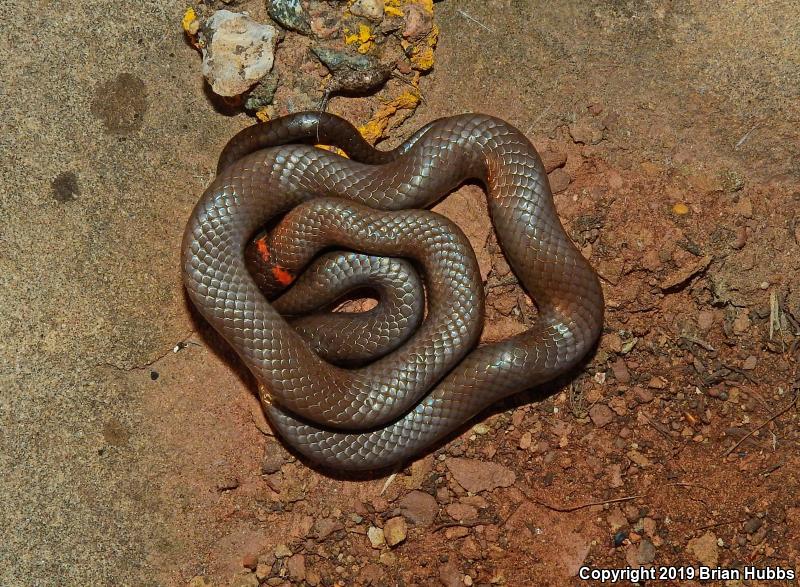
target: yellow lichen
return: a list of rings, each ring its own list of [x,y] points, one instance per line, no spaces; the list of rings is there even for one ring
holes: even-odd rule
[[[262,122],[268,122],[270,119],[269,109],[266,106],[261,108],[257,111],[255,115],[258,120]]]
[[[359,131],[368,142],[374,143],[384,137],[388,129],[398,126],[404,120],[413,113],[420,102],[420,96],[407,91],[388,102],[382,105],[369,122],[359,127]]]
[[[689,208],[685,203],[679,202],[675,204],[672,209],[676,215],[685,215],[689,213]]]
[[[357,51],[363,54],[368,52],[374,44],[374,34],[368,25],[363,24],[359,24],[358,31],[351,33],[350,29],[344,28],[345,38],[345,44],[349,45],[354,44],[358,44]]]
[[[188,36],[193,37],[196,35],[200,27],[200,22],[194,9],[190,7],[185,10],[181,23],[183,29]]]
[[[408,41],[402,41],[401,44],[403,48],[410,57],[413,68],[419,71],[427,71],[431,69],[434,63],[434,49],[438,40],[439,30],[438,26],[433,25],[431,32],[422,40],[417,43],[412,43]]]
[[[317,144],[315,147],[335,153],[343,157],[348,158],[347,154],[341,149],[337,147],[329,145]]]

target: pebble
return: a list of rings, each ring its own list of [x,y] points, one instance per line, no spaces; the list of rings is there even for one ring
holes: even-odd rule
[[[385,537],[384,530],[380,528],[374,526],[370,526],[367,531],[367,536],[373,548],[379,548],[385,544]]]
[[[433,15],[420,5],[415,3],[408,3],[405,7],[405,25],[402,32],[402,36],[406,39],[419,40],[426,36],[432,31],[433,23]]]
[[[705,310],[699,312],[697,318],[698,327],[703,331],[706,332],[710,330],[714,323],[714,312]]]
[[[619,358],[612,363],[611,368],[615,378],[619,383],[624,384],[630,383],[631,377],[626,364],[622,358]]]
[[[230,584],[231,587],[259,587],[259,581],[255,574],[251,573],[247,573],[247,574],[236,576]]]
[[[292,552],[286,544],[282,543],[276,546],[274,552],[275,557],[279,559],[285,558],[291,556]]]
[[[278,472],[287,461],[284,449],[277,442],[270,442],[265,446],[264,456],[261,465],[261,470],[262,474],[272,474]]]
[[[471,493],[479,493],[483,491],[492,490],[498,487],[509,487],[515,482],[516,478],[514,471],[500,464],[473,459],[461,458],[450,458],[445,462],[449,471],[460,486]]]
[[[749,355],[744,361],[742,365],[742,369],[747,370],[754,370],[757,364],[757,359],[754,355]]]
[[[431,524],[435,518],[438,511],[438,505],[435,498],[429,494],[422,491],[412,491],[401,499],[399,503],[399,508],[402,514],[415,525],[426,526]]]
[[[740,215],[746,218],[751,218],[753,214],[753,208],[752,201],[747,197],[742,197],[736,205],[735,208],[735,212]]]
[[[256,567],[255,572],[256,577],[259,581],[263,581],[269,577],[271,573],[272,566],[264,563],[258,563]]]
[[[686,550],[696,558],[701,563],[710,567],[717,567],[719,555],[718,550],[717,538],[714,533],[709,531],[702,535],[689,541]]]
[[[462,584],[461,573],[452,562],[439,567],[439,582],[445,587],[461,587]]]
[[[567,159],[566,153],[551,151],[545,151],[540,154],[540,156],[546,172],[548,174],[552,173],[555,169],[563,167],[566,163]]]
[[[751,517],[744,525],[744,529],[747,534],[753,534],[759,530],[763,525],[763,520],[757,517]]]
[[[595,404],[589,411],[589,415],[593,423],[596,427],[601,428],[610,423],[614,418],[614,414],[610,408],[604,404]]]
[[[743,248],[746,244],[748,235],[746,226],[739,226],[736,231],[736,238],[731,246],[735,249],[739,250]]]
[[[601,126],[597,124],[584,122],[578,122],[569,126],[569,131],[572,138],[575,143],[590,145],[595,145],[599,143],[603,140],[603,130]]]
[[[571,182],[571,177],[563,168],[559,168],[550,173],[548,177],[552,193],[557,194],[566,190]]]
[[[306,572],[304,555],[300,554],[293,554],[286,562],[286,568],[291,578],[297,581],[303,581],[305,578]]]
[[[218,10],[202,26],[199,33],[202,40],[202,73],[216,94],[227,97],[237,96],[246,91],[272,70],[274,59],[274,52],[277,41],[277,31],[274,27],[256,22],[245,14],[236,13],[226,10]]]
[[[350,7],[350,11],[353,15],[360,16],[376,21],[379,21],[383,18],[385,9],[384,0],[356,0]]]
[[[750,329],[751,325],[751,321],[746,310],[744,310],[733,320],[733,330],[735,334],[742,334],[746,332]]]
[[[532,436],[530,432],[526,432],[521,435],[519,442],[519,449],[526,450],[530,448],[532,444]]]
[[[218,491],[229,491],[235,489],[239,487],[240,483],[239,479],[234,476],[226,476],[219,481],[216,486]]]
[[[488,434],[491,430],[485,423],[479,423],[472,427],[473,432],[474,432],[479,435],[484,435]]]
[[[311,32],[310,22],[308,16],[303,7],[300,0],[267,0],[266,3],[267,10],[271,18],[287,29],[306,34]]]
[[[454,540],[466,537],[469,533],[468,528],[461,526],[454,527],[450,527],[445,530],[445,537],[449,540]]]
[[[243,557],[242,562],[243,567],[247,568],[251,570],[255,570],[258,565],[258,556],[252,553],[248,553]]]
[[[640,404],[644,404],[652,402],[654,398],[653,392],[648,389],[641,387],[637,386],[634,390],[634,395],[636,399]]]
[[[396,546],[406,540],[407,534],[407,524],[405,518],[401,516],[398,516],[388,519],[383,528],[386,543],[391,547]]]
[[[323,518],[317,519],[314,525],[315,534],[318,541],[322,541],[329,537],[334,532],[343,528],[342,524],[337,521],[336,519],[328,517],[329,518]]]
[[[644,565],[651,564],[655,558],[656,552],[654,545],[648,540],[642,540],[639,544],[637,552],[637,559],[639,564]]]
[[[476,519],[478,512],[475,507],[462,503],[452,503],[446,507],[446,511],[449,516],[456,521],[460,521]]]
[[[650,388],[662,390],[667,388],[667,382],[663,379],[657,376],[653,376],[648,383],[648,387]]]

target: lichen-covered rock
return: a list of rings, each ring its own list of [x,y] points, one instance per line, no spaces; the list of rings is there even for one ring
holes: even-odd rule
[[[287,29],[296,31],[308,35],[311,31],[310,21],[308,15],[299,0],[267,0],[266,4],[267,10],[271,18]]]
[[[200,30],[200,36],[203,59],[202,72],[215,94],[226,97],[238,96],[246,91],[271,71],[274,60],[274,53],[277,41],[277,30],[272,26],[256,22],[245,13],[236,13],[226,10],[218,10],[203,25]]]
[[[380,21],[384,15],[384,0],[356,0],[350,7],[350,12],[354,15],[359,16],[376,21]]]

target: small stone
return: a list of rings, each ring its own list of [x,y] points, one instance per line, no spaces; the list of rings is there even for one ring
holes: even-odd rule
[[[402,36],[406,39],[421,39],[426,36],[432,31],[433,23],[433,14],[417,3],[408,3],[405,7],[405,25],[402,32]]]
[[[751,325],[751,321],[748,314],[746,310],[744,310],[733,320],[733,330],[735,334],[742,334],[746,332],[750,329]]]
[[[607,522],[612,532],[616,532],[618,530],[622,528],[627,525],[627,520],[621,510],[617,507],[613,508],[607,517]]]
[[[265,448],[264,455],[261,465],[261,472],[266,475],[275,473],[280,470],[281,466],[287,462],[285,450],[276,442],[268,442]]]
[[[217,491],[230,491],[239,487],[240,483],[239,479],[234,476],[226,476],[221,479],[217,484]]]
[[[203,74],[216,94],[227,97],[238,96],[246,91],[272,70],[274,58],[274,52],[277,41],[277,32],[274,27],[256,22],[245,14],[234,13],[227,10],[218,10],[202,26],[199,33],[202,43],[203,64],[202,69]]]
[[[457,521],[471,520],[477,518],[477,510],[475,507],[461,503],[452,503],[446,507],[447,514],[453,519]]]
[[[264,563],[258,563],[256,567],[255,572],[256,577],[259,581],[263,581],[270,576],[272,567]]]
[[[247,568],[251,570],[255,570],[258,564],[258,557],[252,553],[248,553],[243,557],[242,561],[242,565]]]
[[[749,355],[745,360],[742,365],[742,369],[747,370],[754,370],[757,364],[757,359],[754,355]]]
[[[747,241],[748,234],[746,226],[739,226],[736,231],[736,237],[735,241],[731,245],[734,249],[741,250],[746,245]]]
[[[286,544],[282,543],[276,546],[274,552],[275,557],[279,559],[285,558],[291,556],[292,552]]]
[[[562,168],[558,168],[548,175],[548,177],[552,193],[555,194],[561,193],[567,189],[571,181],[570,175]]]
[[[259,587],[259,581],[254,573],[248,573],[246,574],[237,576],[230,582],[230,587]]]
[[[563,167],[567,161],[567,157],[566,153],[551,151],[543,151],[540,155],[545,171],[548,174],[552,173],[555,169]]]
[[[384,4],[384,0],[356,0],[350,7],[350,11],[353,15],[360,16],[376,21],[380,21],[383,17],[385,8]]]
[[[603,112],[604,108],[602,104],[597,102],[593,102],[587,106],[588,112],[594,116],[597,116]]]
[[[521,435],[519,442],[519,449],[526,450],[530,448],[532,444],[532,436],[530,432],[526,432]]]
[[[614,414],[610,408],[604,404],[595,404],[589,411],[589,415],[593,423],[596,427],[601,428],[610,423],[614,418]]]
[[[747,534],[753,534],[761,528],[763,524],[763,520],[757,517],[751,517],[744,525],[744,529]]]
[[[450,541],[466,537],[469,533],[468,528],[461,526],[457,526],[455,527],[450,527],[445,530],[445,537]]]
[[[267,0],[266,3],[267,10],[271,18],[287,29],[306,34],[311,32],[310,22],[308,16],[299,0]]]
[[[439,582],[445,587],[461,587],[462,583],[460,570],[452,563],[445,564],[447,565],[442,565],[439,569]]]
[[[407,524],[405,519],[401,515],[388,519],[383,528],[386,543],[391,547],[396,546],[404,541],[407,536]]]
[[[638,451],[632,450],[627,453],[628,458],[634,463],[640,467],[645,468],[651,466],[651,461],[644,455]]]
[[[649,388],[662,390],[667,388],[667,383],[664,379],[657,376],[653,376],[648,383]]]
[[[752,201],[747,197],[742,197],[736,205],[735,208],[735,212],[740,215],[746,218],[751,218],[753,214],[753,208]]]
[[[702,331],[706,332],[710,330],[714,323],[714,313],[711,311],[702,311],[698,313],[697,320],[698,326]]]
[[[645,539],[640,541],[637,552],[637,559],[639,564],[644,565],[648,565],[652,563],[655,558],[656,552],[654,545],[650,541]]]
[[[594,123],[578,122],[569,126],[569,131],[572,138],[575,143],[590,145],[595,145],[599,143],[603,140],[603,130],[601,126]]]
[[[637,386],[634,390],[634,396],[639,404],[644,404],[652,402],[654,398],[653,392],[648,389]]]
[[[687,546],[687,551],[691,554],[701,563],[710,567],[716,567],[718,563],[718,550],[717,537],[710,531],[699,537],[690,540]]]
[[[631,377],[626,364],[622,358],[619,358],[613,362],[611,366],[614,376],[617,381],[622,384],[627,384],[631,382]]]
[[[509,487],[515,482],[516,478],[514,471],[500,464],[472,459],[462,458],[450,458],[445,461],[447,468],[461,487],[472,493],[476,493],[501,487]]]
[[[286,562],[286,567],[290,577],[297,581],[303,581],[305,578],[306,572],[304,555],[300,554],[293,554]]]
[[[430,525],[433,521],[438,511],[438,505],[435,498],[429,494],[422,491],[412,491],[401,499],[399,503],[399,507],[402,514],[410,521],[414,524],[422,526]]]
[[[385,544],[385,537],[384,530],[378,527],[370,526],[367,531],[367,536],[373,548],[379,548]]]
[[[649,517],[645,517],[642,521],[642,526],[643,530],[647,536],[653,537],[656,532],[656,523],[654,519]]]
[[[474,426],[472,430],[477,434],[480,435],[484,435],[488,434],[491,430],[485,423],[479,423]]]

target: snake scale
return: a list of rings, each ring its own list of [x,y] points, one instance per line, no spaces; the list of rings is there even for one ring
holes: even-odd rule
[[[202,315],[229,343],[258,380],[262,403],[273,426],[286,443],[312,463],[337,470],[371,470],[402,464],[432,446],[487,407],[502,398],[546,382],[576,366],[598,340],[603,324],[604,302],[597,275],[570,240],[559,221],[542,161],[525,135],[503,120],[480,114],[459,115],[431,122],[393,151],[374,150],[345,120],[326,113],[304,112],[246,128],[230,141],[220,157],[217,175],[191,213],[182,243],[182,274],[187,293]],[[351,249],[363,256],[349,261],[348,268],[376,255],[410,259],[424,276],[425,292],[415,287],[399,296],[418,308],[427,293],[427,314],[417,329],[372,362],[348,368],[325,361],[280,310],[293,304],[285,298],[269,302],[320,254],[332,249]],[[477,346],[483,322],[483,294],[477,263],[465,236],[450,220],[423,209],[468,180],[483,182],[499,244],[524,288],[535,301],[539,316],[528,330],[505,341]],[[340,147],[349,158],[312,146],[318,143]],[[312,281],[325,288],[328,274],[322,271]],[[252,244],[265,225],[274,225],[269,234]],[[261,263],[261,277],[248,268]],[[404,322],[417,320],[411,311]],[[322,261],[336,265],[335,256]]]

